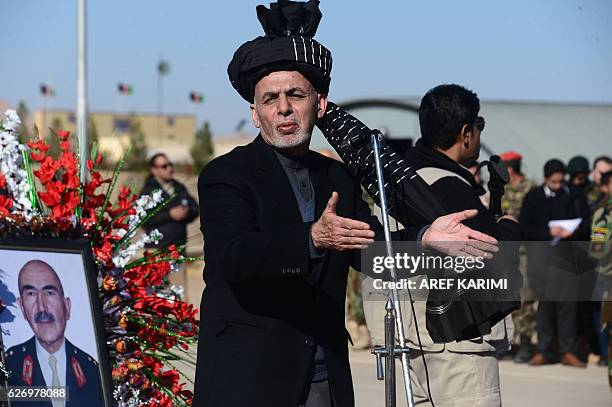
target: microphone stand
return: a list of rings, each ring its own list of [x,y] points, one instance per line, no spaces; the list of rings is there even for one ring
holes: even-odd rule
[[[406,340],[404,330],[404,324],[400,304],[399,296],[396,284],[392,284],[392,288],[386,304],[385,329],[385,346],[375,348],[371,351],[376,356],[377,380],[385,380],[385,407],[396,407],[396,393],[395,358],[400,356],[402,365],[404,386],[409,407],[414,407],[414,402],[410,376],[410,368],[409,349],[406,345]],[[381,210],[386,248],[386,255],[392,258],[394,257],[390,230],[383,172],[380,154],[380,142],[382,135],[378,132],[373,132],[370,137],[374,155]],[[392,283],[397,283],[397,278],[395,268],[391,267],[390,271]],[[399,346],[395,346],[395,328],[397,328]],[[386,372],[383,373],[382,362],[383,357],[385,358]]]

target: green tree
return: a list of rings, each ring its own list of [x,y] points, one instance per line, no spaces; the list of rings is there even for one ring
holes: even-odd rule
[[[99,139],[98,132],[96,124],[91,115],[89,115],[88,118],[88,153],[90,154],[95,144],[95,147],[96,145],[99,152]]]
[[[197,175],[213,157],[214,150],[212,142],[212,136],[208,122],[204,122],[202,126],[197,131],[195,135],[195,140],[190,150],[191,155],[193,162],[194,171]]]
[[[140,121],[132,114],[130,117],[130,124],[129,131],[130,143],[132,146],[131,152],[126,159],[127,168],[131,170],[141,171],[147,169],[147,147],[144,133]]]
[[[29,140],[31,135],[27,126],[27,123],[29,114],[29,110],[25,102],[22,99],[18,104],[16,111],[21,120],[21,124],[16,130],[16,134],[21,141],[25,141]]]
[[[60,146],[60,140],[57,134],[60,130],[64,130],[62,122],[59,117],[54,117],[52,121],[50,129],[48,129],[47,135],[45,139],[49,146],[49,149],[47,154],[53,157],[57,157],[61,151]]]

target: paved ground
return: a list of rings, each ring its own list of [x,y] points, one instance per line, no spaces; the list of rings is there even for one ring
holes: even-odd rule
[[[511,361],[501,361],[500,368],[502,399],[504,407],[608,407],[612,406],[612,394],[608,385],[605,368],[591,364],[584,370],[559,365],[539,367],[531,367],[515,364]],[[384,382],[376,380],[374,358],[369,351],[351,351],[350,355],[357,407],[384,407]],[[204,285],[202,279],[202,262],[189,265],[182,274],[178,273],[172,276],[173,283],[184,285],[186,300],[199,307],[200,298]],[[192,362],[178,364],[187,377],[186,381],[193,380],[195,361],[195,348],[185,357]],[[401,379],[400,365],[398,362],[398,395],[402,395],[404,391]],[[406,406],[406,402],[399,397],[398,406]]]
[[[556,365],[540,367],[531,367],[516,364],[511,361],[501,361],[500,366],[502,401],[504,407],[540,407],[545,406],[566,407],[610,407],[612,403],[612,394],[607,383],[606,369],[590,363],[585,370]],[[384,382],[376,380],[374,358],[368,351],[352,351],[350,355],[357,407],[384,407]],[[406,406],[405,398],[402,400],[404,390],[400,373],[398,370],[398,406]],[[396,368],[400,369],[399,362]]]
[[[503,407],[610,407],[612,403],[612,394],[608,385],[605,368],[591,364],[584,370],[557,365],[540,367],[531,367],[515,364],[511,361],[501,361],[500,368]],[[351,351],[350,356],[357,407],[384,407],[384,382],[376,380],[374,357],[367,351]],[[397,363],[398,373],[397,379],[398,387],[398,407],[407,407],[406,400],[402,398],[404,390],[401,377],[400,364]],[[193,354],[188,357],[193,363],[183,363],[177,364],[189,378],[193,379],[195,358]]]

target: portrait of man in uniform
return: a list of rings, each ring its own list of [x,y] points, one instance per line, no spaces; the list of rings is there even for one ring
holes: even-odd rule
[[[82,321],[88,318],[92,318],[89,307],[87,289],[76,289],[72,278],[67,278],[66,274],[58,273],[58,261],[49,262],[44,255],[38,258],[27,256],[20,262],[22,267],[15,267],[7,273],[6,265],[2,264],[5,275],[10,275],[16,281],[16,289],[12,288],[14,299],[12,306],[13,324],[6,328],[7,319],[3,319],[2,332],[4,349],[5,365],[10,374],[7,381],[8,386],[45,387],[58,387],[67,389],[67,400],[58,399],[43,401],[30,401],[23,405],[44,407],[105,406],[98,356],[91,350],[96,348],[96,338]],[[69,284],[73,298],[66,294],[64,283]],[[71,318],[74,312],[80,313],[79,318],[73,322]],[[67,328],[71,323],[75,324],[67,336]],[[70,335],[80,347],[71,342]],[[93,328],[93,321],[88,324]],[[63,282],[59,275],[65,277]],[[11,286],[15,287],[13,280]]]

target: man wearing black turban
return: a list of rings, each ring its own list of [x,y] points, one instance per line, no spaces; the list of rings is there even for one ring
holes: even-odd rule
[[[222,407],[261,406],[271,407],[322,406],[354,406],[347,342],[350,338],[344,327],[344,309],[347,275],[350,266],[360,270],[359,251],[382,236],[382,227],[361,197],[361,188],[341,163],[309,150],[310,137],[315,123],[326,111],[332,61],[330,52],[313,38],[321,16],[316,0],[305,3],[279,1],[268,8],[257,6],[257,15],[267,35],[244,44],[237,50],[228,68],[231,83],[244,99],[251,103],[252,120],[261,133],[254,141],[210,162],[200,174],[198,186],[201,208],[201,225],[205,240],[205,290],[202,300],[194,406]],[[436,241],[470,240],[471,254],[486,255],[479,250],[495,240],[461,225],[461,221],[475,215],[473,210],[440,217],[428,227],[421,225],[407,228],[394,237],[404,240],[421,240],[423,245]]]

